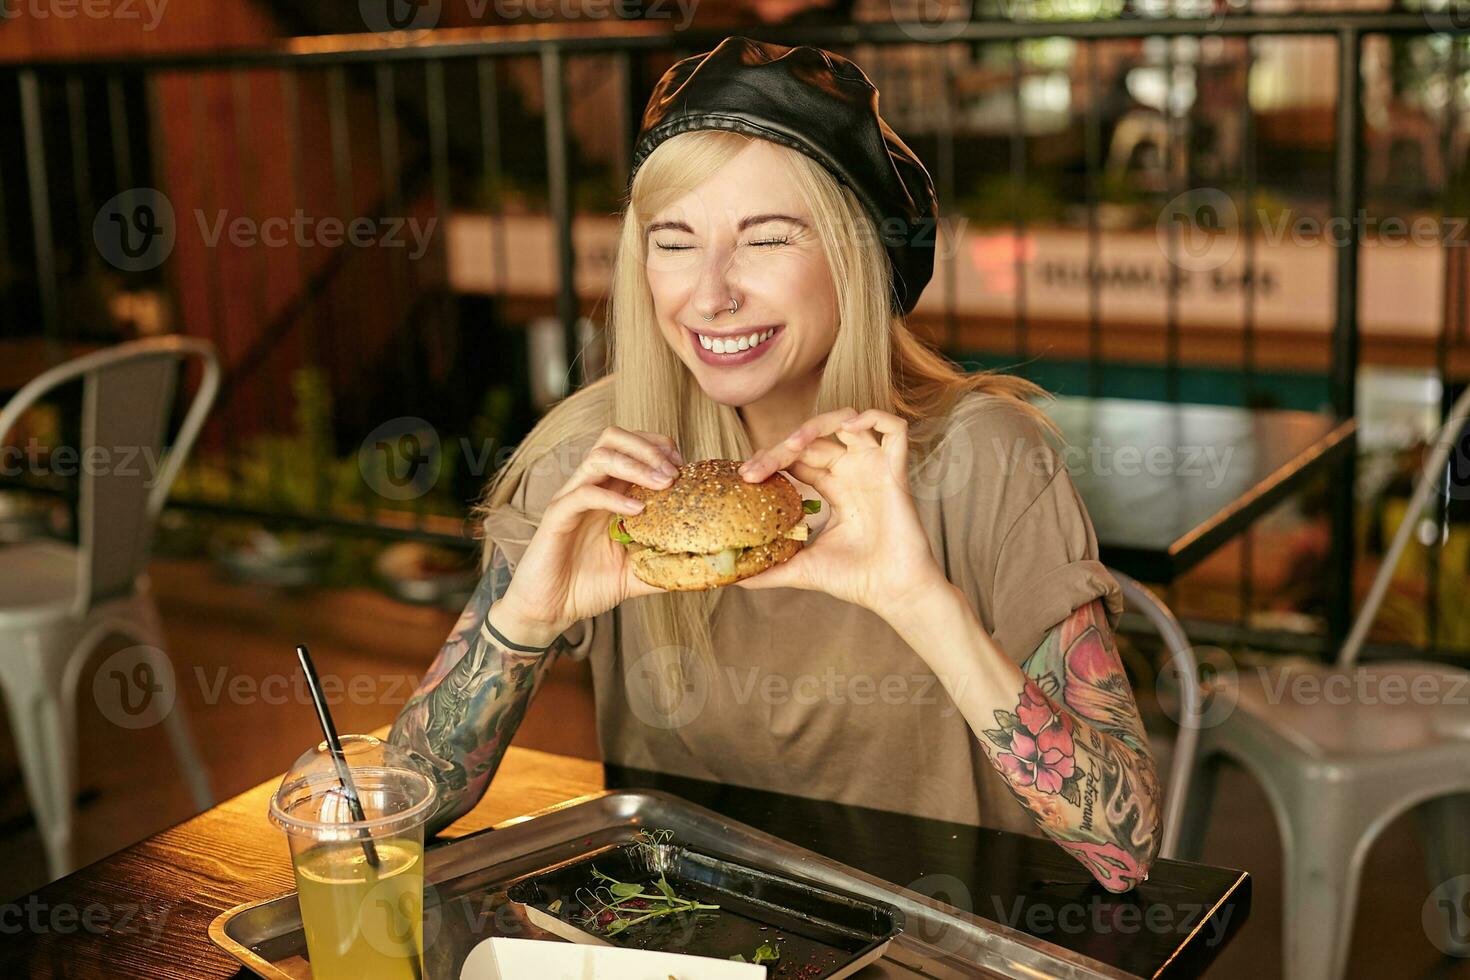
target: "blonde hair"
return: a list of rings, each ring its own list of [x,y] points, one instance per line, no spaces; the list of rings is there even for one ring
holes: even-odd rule
[[[673,438],[686,460],[748,457],[753,449],[736,410],[707,398],[660,333],[645,272],[646,228],[659,211],[705,181],[746,147],[751,137],[720,130],[695,130],[666,139],[646,158],[632,183],[615,256],[608,315],[611,373],[561,401],[544,416],[490,483],[480,508],[481,514],[508,506],[525,472],[567,441],[615,424],[626,429],[664,433]],[[838,292],[839,328],[823,372],[814,413],[845,407],[890,411],[910,422],[911,463],[923,460],[937,445],[952,409],[964,394],[982,392],[1016,399],[1047,432],[1056,428],[1028,399],[1045,394],[1038,386],[1020,377],[990,372],[966,374],[911,332],[903,316],[892,309],[892,270],[873,223],[854,195],[817,162],[796,150],[780,147],[792,180],[822,242]],[[706,592],[655,594],[626,604],[640,618],[651,648],[674,646],[710,656],[710,620],[723,589]]]

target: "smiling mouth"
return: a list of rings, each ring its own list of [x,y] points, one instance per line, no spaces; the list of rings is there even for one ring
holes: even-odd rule
[[[762,330],[753,331],[747,334],[715,337],[693,331],[701,347],[717,355],[732,355],[760,348],[780,329],[776,327],[769,327]]]

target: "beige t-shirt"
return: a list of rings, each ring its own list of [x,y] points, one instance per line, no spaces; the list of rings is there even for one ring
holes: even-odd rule
[[[573,656],[591,658],[599,738],[604,759],[627,766],[972,824],[1035,833],[1035,825],[995,772],[963,716],[927,665],[881,618],[865,609],[817,592],[789,589],[721,589],[712,623],[714,665],[685,656],[682,690],[667,691],[658,678],[670,663],[639,631],[639,618],[619,607],[569,629]],[[1123,604],[1117,584],[1098,560],[1095,532],[1060,458],[1019,405],[1002,397],[975,394],[960,401],[935,452],[910,477],[918,515],[948,579],[962,590],[1001,649],[1017,663],[1025,661],[1052,627],[1093,598],[1104,597],[1114,626]],[[599,434],[591,431],[565,443],[554,465],[532,466],[512,497],[514,505],[534,521]],[[503,509],[486,520],[486,530],[514,566],[526,549],[527,519]],[[829,508],[807,519],[817,541]],[[814,489],[796,482],[806,499],[819,496]]]

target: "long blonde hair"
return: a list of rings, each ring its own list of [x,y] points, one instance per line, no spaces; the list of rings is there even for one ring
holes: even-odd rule
[[[666,139],[645,159],[632,184],[615,257],[608,314],[611,373],[559,402],[539,422],[489,484],[480,513],[508,507],[523,475],[532,465],[568,441],[612,425],[670,435],[686,460],[748,457],[753,449],[737,410],[707,398],[660,333],[645,270],[646,229],[656,213],[716,173],[746,147],[751,137],[720,130],[695,130]],[[854,195],[817,162],[795,150],[779,146],[795,187],[808,208],[838,289],[839,329],[824,368],[814,413],[850,406],[860,411],[876,407],[909,421],[912,462],[922,461],[935,446],[957,401],[968,392],[981,392],[1015,398],[1047,429],[1055,429],[1028,399],[1045,393],[1037,385],[1016,376],[989,372],[966,374],[916,336],[892,306],[892,271],[871,219]],[[674,646],[710,656],[710,619],[723,590],[660,594],[629,601],[653,648]]]

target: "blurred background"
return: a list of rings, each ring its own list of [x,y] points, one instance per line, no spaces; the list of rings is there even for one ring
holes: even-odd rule
[[[1131,566],[1174,610],[1205,657],[1240,665],[1331,661],[1406,514],[1415,529],[1363,648],[1363,660],[1470,667],[1470,492],[1447,492],[1411,515],[1408,498],[1425,451],[1470,372],[1470,13],[1463,5],[1163,0],[682,0],[414,0],[215,0],[210,4],[7,0],[0,15],[0,404],[49,367],[126,340],[179,334],[209,341],[222,364],[218,396],[157,524],[149,572],[168,641],[176,696],[187,705],[215,795],[228,796],[281,772],[316,724],[297,690],[274,696],[263,678],[292,675],[292,644],[309,639],[326,674],[371,681],[334,708],[344,731],[391,722],[477,578],[467,513],[497,467],[550,403],[604,372],[601,325],[630,151],[644,103],[663,70],[731,33],[828,47],[855,60],[881,89],[883,116],[930,167],[944,215],[940,265],[910,322],[965,366],[1013,370],[1076,402],[1077,433],[1147,450],[1149,435],[1107,425],[1114,401],[1216,407],[1237,458],[1211,490],[1217,512],[1250,511]],[[84,696],[78,714],[77,861],[92,860],[195,812],[159,727],[122,728]],[[1363,875],[1348,975],[1470,977],[1470,960],[1444,956],[1418,923],[1430,887],[1412,820],[1404,814],[1374,842]],[[89,414],[81,394],[60,390],[1,435],[0,542],[78,541],[80,465],[59,455]],[[1213,974],[1282,976],[1282,852],[1266,796],[1249,778],[1226,772],[1203,858],[1256,874],[1255,913]],[[23,894],[48,879],[19,758],[0,737],[0,898]],[[596,758],[588,676],[580,665],[559,665],[516,743]],[[1128,465],[1091,454],[1079,479],[1094,520],[1148,529],[1178,524],[1175,494],[1089,497],[1086,488]],[[1129,658],[1145,712],[1167,727],[1150,657]],[[1230,482],[1250,454],[1285,459],[1274,480]],[[80,690],[108,683],[100,668],[125,642],[91,655]]]

